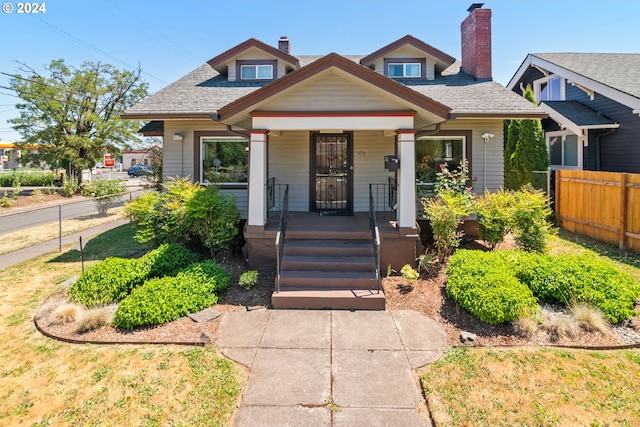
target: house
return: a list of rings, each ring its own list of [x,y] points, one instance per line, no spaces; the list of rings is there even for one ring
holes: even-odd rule
[[[549,151],[551,169],[576,169],[617,172],[640,173],[640,54],[598,53],[532,53],[527,56],[509,83],[508,88],[521,95],[530,84],[541,107],[549,114],[549,118],[542,122]]]
[[[155,153],[162,150],[162,147],[158,145],[155,145],[143,151],[122,151],[122,164],[124,169],[128,168],[132,166],[141,164],[144,165],[151,165],[154,154]],[[150,137],[152,135],[146,134]]]
[[[462,25],[462,62],[409,34],[367,55],[347,56],[331,53],[323,56],[293,55],[289,38],[281,37],[276,48],[252,38],[214,57],[200,67],[126,111],[125,118],[164,123],[164,176],[188,176],[204,184],[218,184],[223,191],[234,194],[247,220],[244,229],[249,267],[277,270],[276,289],[272,299],[274,307],[311,308],[384,308],[384,294],[379,290],[381,270],[415,264],[420,245],[417,221],[416,170],[432,179],[443,163],[454,167],[467,160],[478,192],[498,189],[503,183],[503,119],[546,117],[545,112],[491,79],[491,11],[474,3]]]

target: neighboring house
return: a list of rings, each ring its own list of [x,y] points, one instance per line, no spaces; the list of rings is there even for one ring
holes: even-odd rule
[[[19,152],[15,147],[15,143],[11,142],[0,142],[0,170],[14,169],[19,166],[19,160],[20,156]]]
[[[508,88],[521,95],[526,85],[530,84],[540,105],[549,115],[549,119],[542,121],[550,156],[550,164],[553,169],[577,169],[618,172],[640,173],[640,54],[594,53],[537,53],[528,55],[509,83]]]
[[[160,150],[163,148],[157,145],[155,145],[144,151],[128,151],[122,152],[122,163],[123,171],[130,167],[138,164],[151,166],[151,164],[154,150]]]
[[[245,211],[246,223],[244,231],[250,267],[274,270],[282,266],[273,301],[275,306],[354,308],[363,306],[338,301],[306,303],[306,296],[295,294],[299,287],[345,289],[354,298],[356,287],[371,289],[358,271],[370,271],[366,263],[375,255],[358,256],[373,250],[372,233],[369,229],[368,212],[388,211],[380,222],[381,243],[380,262],[374,264],[373,281],[380,280],[380,267],[400,269],[404,264],[415,264],[419,242],[416,213],[416,179],[431,181],[443,163],[454,167],[467,160],[477,193],[496,190],[503,184],[503,119],[547,117],[544,111],[495,82],[491,78],[491,11],[474,3],[462,25],[462,62],[414,37],[408,35],[364,56],[344,56],[334,53],[322,56],[292,55],[289,39],[282,36],[276,48],[252,38],[218,55],[190,73],[126,111],[125,118],[152,121],[148,126],[163,124],[164,176],[187,176],[204,184],[214,183],[235,196],[238,204]],[[281,210],[284,188],[288,188],[288,229],[283,250],[276,253],[275,241],[280,217],[270,209]],[[283,289],[288,289],[296,302],[282,303]],[[367,308],[380,308],[380,299]],[[333,272],[352,269],[346,273]]]

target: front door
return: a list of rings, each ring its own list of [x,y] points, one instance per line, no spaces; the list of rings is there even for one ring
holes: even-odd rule
[[[352,188],[352,135],[348,133],[334,134],[326,134],[314,133],[312,137],[312,156],[311,163],[312,169],[311,180],[311,207],[313,211],[340,214],[349,214],[353,212]]]

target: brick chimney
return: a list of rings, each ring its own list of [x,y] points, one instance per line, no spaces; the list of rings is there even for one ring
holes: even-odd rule
[[[482,9],[483,3],[474,3],[468,8],[469,16],[461,23],[462,63],[462,70],[466,73],[476,78],[476,80],[492,80],[491,39],[491,9]]]
[[[278,49],[283,52],[289,54],[291,53],[291,48],[289,40],[287,36],[281,36],[278,42]]]

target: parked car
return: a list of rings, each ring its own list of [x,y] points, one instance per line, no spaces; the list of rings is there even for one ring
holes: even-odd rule
[[[137,177],[141,176],[150,175],[152,174],[152,171],[150,167],[145,165],[134,165],[134,166],[129,167],[127,172],[130,177]]]

